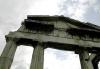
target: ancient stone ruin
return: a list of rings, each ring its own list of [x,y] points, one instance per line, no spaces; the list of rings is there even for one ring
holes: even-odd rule
[[[98,63],[100,59],[100,53],[99,55],[100,49],[100,27],[92,24],[90,23],[86,23],[75,20],[67,17],[61,16],[53,16],[33,15],[29,15],[26,17],[28,18],[23,21],[21,26],[18,30],[14,32],[10,32],[9,34],[5,36],[6,38],[6,45],[0,57],[0,69],[10,69],[11,65],[12,64],[15,52],[18,46],[23,45],[29,45],[33,47],[34,47],[34,52],[33,52],[31,64],[30,69],[43,69],[44,55],[44,49],[48,48],[53,48],[63,50],[73,51],[77,54],[79,54],[81,66],[81,69],[98,69]]]

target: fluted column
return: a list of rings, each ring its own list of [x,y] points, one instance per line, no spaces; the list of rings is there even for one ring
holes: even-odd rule
[[[10,69],[14,56],[15,52],[17,47],[15,41],[11,40],[9,40],[6,44],[6,45],[0,57],[0,69]]]
[[[38,43],[36,47],[35,45],[34,51],[32,57],[32,59],[30,69],[43,69],[44,56],[44,49],[41,43]]]
[[[81,69],[94,69],[93,66],[92,62],[89,56],[89,53],[86,51],[82,51],[84,50],[80,51],[79,56],[80,57]]]
[[[98,53],[94,54],[91,54],[92,64],[93,62],[94,69],[99,69],[98,65],[100,60],[100,54]]]

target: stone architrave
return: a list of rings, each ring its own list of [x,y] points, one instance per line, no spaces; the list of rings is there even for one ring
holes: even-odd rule
[[[88,51],[85,51],[83,50],[79,52],[80,61],[81,65],[81,69],[94,69],[93,66],[92,62],[92,58],[90,58]]]
[[[34,51],[33,52],[31,64],[30,69],[43,69],[44,56],[44,48],[41,43],[38,43],[37,46],[34,47]]]
[[[10,69],[11,65],[13,61],[14,56],[17,46],[15,42],[16,41],[10,40],[8,40],[4,49],[0,57],[0,69]]]

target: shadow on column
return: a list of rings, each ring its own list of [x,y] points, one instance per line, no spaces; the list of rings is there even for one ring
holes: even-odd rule
[[[94,69],[100,69],[98,65],[100,60],[100,54],[97,54],[96,56],[92,61]]]

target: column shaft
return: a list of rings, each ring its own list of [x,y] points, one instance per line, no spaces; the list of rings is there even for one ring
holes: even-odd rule
[[[91,54],[91,57],[94,69],[99,69],[98,66],[98,64],[100,60],[100,54]]]
[[[10,49],[12,46],[12,40],[8,40],[10,41],[6,42],[6,45],[1,55],[3,57],[7,56],[9,51],[10,51]]]
[[[30,69],[43,69],[44,56],[44,50],[43,46],[40,45],[42,44],[38,44],[34,49],[33,56],[32,54],[32,59]]]
[[[10,40],[6,43],[6,45],[1,55],[0,60],[0,69],[10,69],[14,56],[15,52],[17,47],[14,41]]]
[[[86,51],[80,51],[79,56],[80,57],[81,69],[95,69],[93,67],[92,62],[89,58],[89,53]]]

